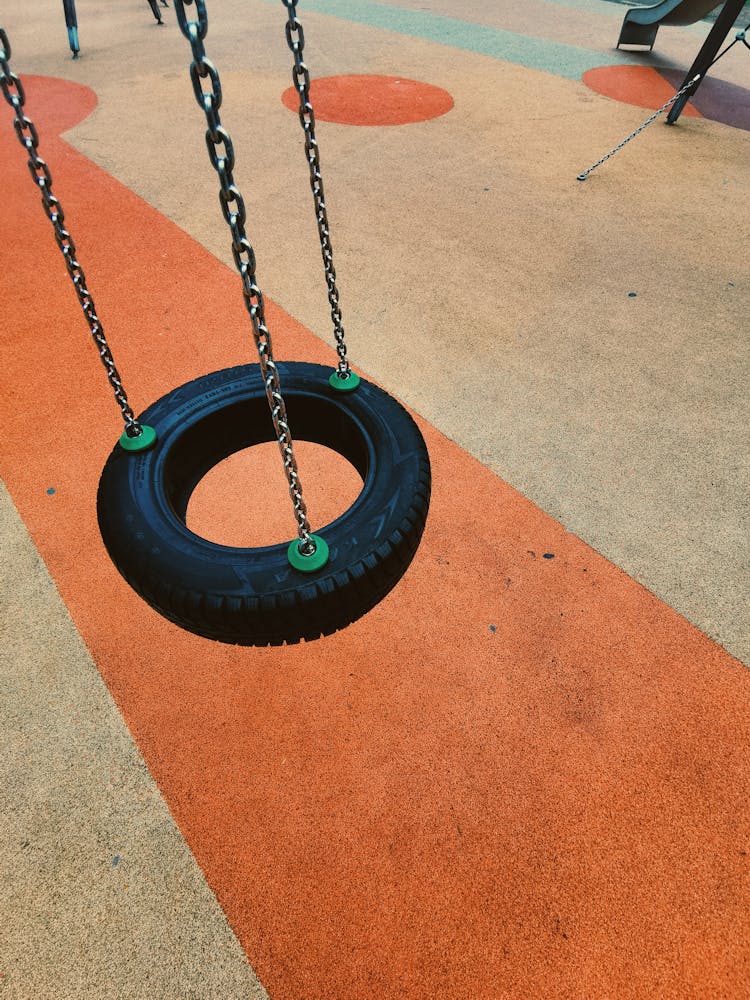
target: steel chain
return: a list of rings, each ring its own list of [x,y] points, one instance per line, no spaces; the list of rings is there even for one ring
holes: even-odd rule
[[[319,149],[315,134],[315,116],[309,93],[311,81],[308,68],[303,60],[304,40],[303,28],[297,17],[297,0],[281,0],[289,13],[285,28],[288,45],[294,56],[294,66],[292,72],[293,85],[299,96],[300,102],[298,115],[305,135],[305,150],[310,172],[310,183],[315,205],[315,212],[330,306],[337,352],[339,356],[338,372],[342,378],[348,378],[350,372],[335,271],[333,261],[333,252],[323,186]]]
[[[621,149],[642,132],[655,120],[690,89],[701,79],[701,75],[699,74],[694,77],[686,84],[670,99],[641,125],[599,160],[576,177],[580,181],[584,181],[590,173],[616,154]]]
[[[53,226],[55,239],[61,252],[81,306],[125,423],[125,430],[129,437],[138,437],[142,430],[131,409],[96,310],[92,295],[88,289],[83,269],[77,259],[75,243],[63,224],[65,218],[61,204],[52,191],[52,178],[48,165],[37,153],[39,138],[35,125],[24,113],[25,93],[21,80],[11,71],[9,63],[11,52],[10,44],[5,30],[0,25],[0,87],[7,102],[15,111],[14,127],[20,143],[29,155],[28,166],[32,178],[41,191],[42,204]]]
[[[222,213],[231,233],[233,258],[242,280],[244,301],[250,317],[271,414],[298,526],[300,552],[307,555],[315,551],[302,492],[285,405],[273,356],[271,335],[266,324],[263,295],[257,283],[255,253],[245,231],[246,211],[243,197],[233,178],[235,158],[232,140],[221,122],[219,111],[222,101],[221,83],[217,69],[206,56],[203,42],[208,29],[205,0],[175,0],[174,5],[180,30],[190,43],[193,57],[190,74],[196,99],[205,114],[207,123],[206,140],[210,161],[219,176],[220,189],[219,196]],[[185,8],[195,4],[197,20],[188,20]],[[206,79],[209,87],[203,89]]]

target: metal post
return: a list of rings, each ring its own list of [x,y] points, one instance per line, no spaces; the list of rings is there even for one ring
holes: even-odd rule
[[[158,24],[162,24],[164,23],[161,17],[161,14],[156,0],[148,0],[151,10]]]
[[[699,76],[698,81],[679,100],[675,102],[666,119],[666,123],[670,125],[675,124],[687,102],[696,92],[713,62],[723,42],[741,13],[745,0],[727,0],[724,6],[679,89],[687,85],[694,77]]]
[[[63,0],[64,15],[67,29],[70,48],[73,53],[73,59],[77,59],[80,49],[78,34],[77,18],[75,4],[75,0]]]

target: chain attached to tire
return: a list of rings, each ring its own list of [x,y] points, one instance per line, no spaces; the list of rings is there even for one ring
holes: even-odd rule
[[[39,187],[45,212],[53,225],[56,242],[61,252],[91,333],[125,423],[125,432],[120,442],[131,450],[140,450],[134,443],[142,437],[144,428],[135,417],[126,395],[91,294],[87,287],[84,271],[77,259],[74,241],[64,225],[65,218],[61,204],[52,191],[52,178],[48,165],[37,153],[39,138],[35,124],[24,114],[25,92],[19,77],[10,70],[11,47],[5,30],[0,25],[0,87],[7,102],[15,112],[14,127],[20,143],[29,155],[28,167],[34,183]]]
[[[190,73],[196,100],[205,114],[207,123],[206,140],[210,162],[218,175],[220,183],[220,202],[223,216],[231,231],[233,257],[243,285],[243,296],[251,321],[267,397],[298,526],[299,550],[303,556],[312,556],[317,548],[307,516],[286,410],[272,349],[271,335],[266,324],[263,294],[257,283],[255,253],[245,231],[246,211],[244,199],[233,178],[235,158],[231,137],[221,123],[219,112],[222,101],[221,83],[217,69],[206,56],[203,42],[209,29],[205,0],[175,0],[174,5],[180,30],[190,43],[193,56]],[[195,4],[197,20],[188,20],[184,8]],[[201,82],[208,79],[211,88],[204,91]]]
[[[700,81],[701,77],[699,73],[694,77],[660,108],[641,125],[599,160],[577,176],[577,180],[585,181],[588,175],[613,156],[633,139],[642,132],[654,121]]]
[[[341,379],[349,379],[350,372],[335,273],[327,212],[325,203],[319,149],[315,134],[315,116],[310,97],[310,77],[308,68],[303,60],[304,36],[302,26],[296,15],[298,0],[281,0],[288,12],[286,27],[287,43],[294,56],[294,65],[292,73],[293,85],[299,96],[300,102],[298,115],[305,135],[305,150],[310,172],[310,183],[314,200],[315,212],[330,306],[337,352],[339,356],[338,372]]]

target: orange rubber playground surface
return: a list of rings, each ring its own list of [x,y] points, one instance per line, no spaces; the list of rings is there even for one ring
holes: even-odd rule
[[[624,7],[603,2],[484,5],[439,3],[347,4],[300,4],[313,75],[321,77],[320,137],[336,251],[339,218],[342,298],[353,366],[401,400],[415,416],[431,454],[433,501],[418,554],[395,589],[367,615],[331,637],[276,648],[237,647],[204,640],[169,623],[132,592],[109,560],[96,526],[99,474],[122,427],[5,105],[0,135],[2,339],[0,476],[8,492],[7,553],[29,542],[35,574],[6,559],[3,595],[4,773],[2,869],[9,913],[0,908],[0,997],[265,997],[275,1000],[741,998],[750,994],[750,676],[747,669],[747,306],[748,134],[728,96],[750,85],[750,53],[739,54],[711,98],[736,125],[689,107],[676,130],[656,125],[578,188],[574,176],[673,94],[663,75],[612,50]],[[33,15],[35,34],[11,11],[4,18],[40,144],[124,383],[137,413],[176,386],[212,371],[256,359],[187,72],[189,50],[168,8],[158,32],[146,5],[79,4],[82,59],[68,59],[61,14],[51,0]],[[226,78],[226,124],[236,141],[251,240],[257,228],[259,270],[276,357],[335,365],[299,136],[292,128],[281,4],[253,3],[255,47],[242,55],[249,27],[237,4],[213,3],[206,49]],[[229,943],[204,948],[190,937],[203,912],[158,875],[117,846],[125,828],[146,828],[146,799],[111,764],[101,764],[102,803],[123,791],[121,811],[84,814],[76,792],[62,802],[73,826],[45,842],[58,777],[24,719],[24,674],[46,663],[36,687],[52,744],[66,676],[90,660],[89,688],[102,680],[187,859],[207,888],[201,899]],[[208,474],[187,514],[191,530],[229,545],[262,545],[292,537],[294,526],[277,451],[269,445],[231,458]],[[358,479],[346,463],[301,441],[298,459],[313,526],[331,522],[357,497]],[[662,30],[671,68],[688,65],[708,26]],[[289,188],[298,190],[305,251],[280,240],[293,209],[278,205]],[[167,910],[188,915],[169,928],[149,890],[132,902],[139,878],[164,882]],[[494,31],[532,40],[505,58],[479,50]],[[444,44],[414,27],[423,6],[452,26]],[[646,459],[658,475],[674,463],[681,492],[646,486]],[[61,625],[50,632],[23,624],[29,605],[37,622],[61,599]],[[114,884],[106,905],[87,896],[85,869]],[[135,56],[129,65],[106,54],[118,30]],[[84,730],[88,711],[83,693],[64,724]],[[124,153],[140,122],[156,145]],[[504,129],[492,127],[495,104],[511,97]],[[295,156],[274,169],[272,135]],[[672,376],[672,414],[656,398]],[[640,184],[656,207],[638,216]],[[109,760],[102,729],[91,759]],[[690,142],[692,169],[673,187]],[[680,376],[688,354],[699,374]],[[66,913],[82,937],[70,943]],[[434,152],[414,172],[420,147]],[[150,957],[136,976],[138,948]],[[540,222],[540,204],[559,210]]]

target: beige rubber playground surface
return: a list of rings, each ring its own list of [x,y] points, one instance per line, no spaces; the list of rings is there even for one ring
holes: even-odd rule
[[[750,50],[736,43],[674,129],[657,122],[582,183],[575,179],[675,92],[671,79],[687,70],[711,25],[661,29],[652,53],[614,50],[625,7],[605,0],[300,1],[306,60],[322,95],[317,127],[349,355],[356,370],[401,400],[416,417],[431,455],[434,493],[425,535],[410,569],[382,603],[342,632],[307,644],[260,649],[221,645],[177,629],[136,597],[108,560],[96,524],[96,483],[122,426],[3,100],[0,133],[1,411],[0,998],[105,998],[467,998],[745,998],[750,992],[750,646],[748,236]],[[0,9],[44,156],[135,412],[199,374],[257,360],[189,75],[190,52],[170,5],[158,27],[145,1],[77,0],[81,59],[71,60],[60,3],[46,0]],[[231,134],[277,357],[334,364],[333,339],[298,118],[281,100],[292,79],[283,5],[275,0],[209,0],[206,51],[222,75],[222,121]],[[294,535],[277,456],[270,448],[259,458],[236,456],[208,475],[187,515],[192,530],[230,545],[269,544]],[[300,448],[315,528],[351,504],[357,483]],[[404,115],[389,125],[395,93]]]

